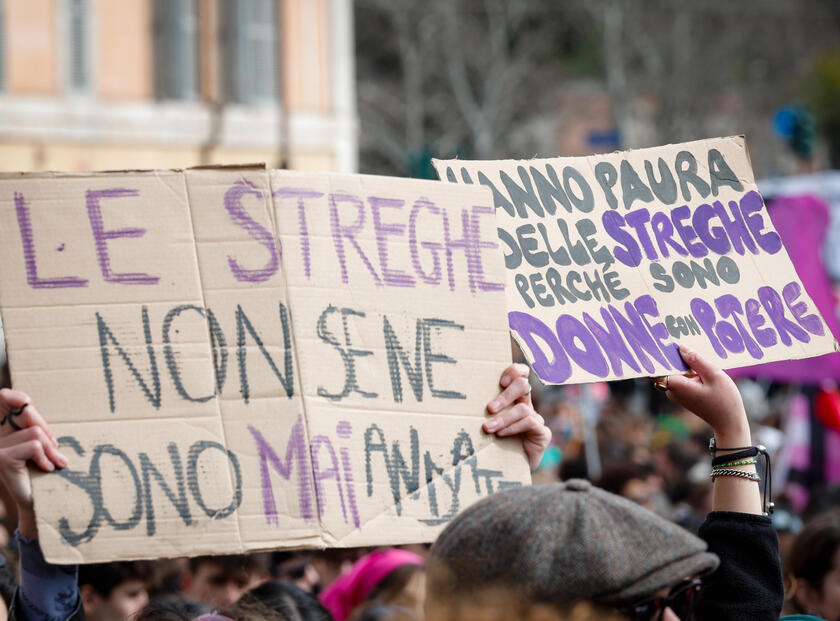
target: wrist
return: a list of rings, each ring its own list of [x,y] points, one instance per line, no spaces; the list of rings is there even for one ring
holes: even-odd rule
[[[20,535],[28,539],[37,539],[38,536],[36,519],[34,511],[31,507],[22,507],[18,506],[18,531]]]
[[[749,425],[744,416],[744,420],[722,427],[715,428],[714,433],[715,443],[718,450],[729,448],[743,447],[752,445],[751,435]]]

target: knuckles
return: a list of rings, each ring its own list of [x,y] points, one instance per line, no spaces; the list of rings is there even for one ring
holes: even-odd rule
[[[517,375],[523,376],[527,377],[531,371],[527,365],[520,363],[513,363],[512,367]]]
[[[529,383],[527,377],[523,376],[519,376],[514,380],[513,384],[518,390],[524,394],[528,392]]]

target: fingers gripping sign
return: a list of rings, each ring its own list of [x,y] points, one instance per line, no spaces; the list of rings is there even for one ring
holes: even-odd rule
[[[8,414],[1,419],[0,420],[0,426],[4,425],[8,422],[10,427],[15,430],[21,430],[22,428],[15,421],[15,417],[21,415],[28,404],[24,404],[18,408],[16,408],[9,410]]]
[[[692,372],[684,375],[677,374],[654,380],[664,388],[667,397],[698,416],[712,427],[717,451],[730,452],[736,447],[752,446],[749,424],[737,386],[725,372],[696,352],[684,346],[680,346],[680,354]],[[734,476],[715,478],[713,506],[715,510],[757,514],[763,513],[767,498],[763,502],[757,486],[751,485],[752,480]],[[756,472],[754,465],[745,464],[737,469],[753,476]],[[765,495],[769,490],[769,459],[768,461]]]
[[[742,400],[734,381],[722,370],[689,348],[681,345],[680,352],[691,371],[684,375],[672,375],[668,378],[666,395],[670,399],[696,414],[711,426],[718,434],[729,435],[744,432],[746,417]]]
[[[57,446],[57,442],[52,432],[46,422],[25,393],[9,389],[0,389],[0,437],[4,437],[22,429],[34,426],[41,427],[49,438],[53,446]]]
[[[2,388],[0,392],[0,419],[10,423],[0,425],[0,479],[20,508],[32,508],[32,497],[27,467],[27,463],[31,461],[40,469],[48,472],[66,466],[68,460],[57,450],[57,441],[43,418],[34,406],[30,404],[28,396],[21,392]]]
[[[484,431],[502,437],[518,435],[522,438],[523,445],[532,470],[536,469],[551,440],[551,433],[544,420],[534,409],[531,397],[531,385],[528,379],[530,370],[527,365],[513,364],[506,368],[501,377],[500,384],[504,390],[487,405],[488,412],[494,416],[484,423]]]

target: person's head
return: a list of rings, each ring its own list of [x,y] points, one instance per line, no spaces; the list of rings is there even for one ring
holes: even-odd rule
[[[386,607],[388,611],[380,611],[380,617],[386,612],[398,620],[409,613],[416,619],[422,619],[425,596],[425,571],[421,565],[410,563],[401,566],[388,573],[370,593],[350,617],[350,621],[361,621],[371,609]]]
[[[312,561],[312,555],[305,551],[276,551],[271,554],[272,576],[273,580],[291,583],[308,592],[313,592],[320,581],[320,576]]]
[[[631,500],[644,507],[653,511],[655,507],[653,500],[655,494],[659,491],[656,485],[652,483],[653,471],[650,466],[640,464],[627,460],[621,460],[610,465],[605,468],[597,485],[607,491]]]
[[[349,572],[341,576],[322,592],[319,599],[330,612],[336,621],[343,621],[353,618],[357,618],[368,609],[378,605],[392,605],[399,606],[422,613],[425,596],[425,574],[423,570],[423,558],[415,553],[404,550],[390,548],[377,550],[359,559],[353,566]]]
[[[182,590],[188,596],[216,607],[231,606],[247,591],[261,584],[270,578],[270,556],[262,553],[248,555],[214,556],[197,557],[190,559],[189,570],[182,576]]]
[[[260,602],[255,600],[247,600],[243,599],[235,604],[219,611],[202,615],[193,619],[193,621],[299,621],[296,618],[283,615],[269,608]]]
[[[193,621],[304,621],[304,618],[293,609],[289,609],[283,612],[269,606],[257,599],[246,595],[233,605],[214,612],[202,615],[193,619]],[[332,621],[328,614],[325,621]]]
[[[143,613],[137,620],[157,618],[153,615],[160,615],[161,621],[167,618],[164,613],[170,612],[174,615],[180,615],[187,619],[192,619],[206,613],[212,612],[213,607],[206,603],[191,598],[182,593],[165,593],[161,595],[153,595],[149,604],[144,608]]]
[[[559,484],[523,487],[502,491],[471,506],[452,521],[434,543],[427,566],[428,594],[426,601],[426,621],[455,621],[466,617],[452,614],[465,606],[474,608],[496,599],[495,593],[504,592],[508,600],[520,602],[519,618],[532,619],[535,611],[554,610],[561,618],[570,605],[582,601],[630,612],[630,619],[653,615],[656,606],[664,607],[664,597],[676,588],[682,594],[674,600],[688,600],[695,587],[683,590],[680,585],[718,567],[718,557],[706,552],[706,544],[680,527],[627,500],[590,485],[588,481],[574,480]]]
[[[263,584],[245,594],[239,602],[243,603],[253,600],[259,601],[265,606],[294,621],[332,621],[332,616],[312,594],[289,582],[279,581],[271,581]]]
[[[145,607],[136,618],[136,621],[191,621],[198,615],[191,615],[179,610],[168,607],[165,605],[159,605],[152,603]]]
[[[80,595],[86,619],[90,621],[121,621],[134,618],[148,602],[148,589],[154,573],[153,564],[145,561],[132,561],[82,565],[79,569],[79,583]]]
[[[310,558],[311,564],[318,575],[318,584],[312,589],[316,594],[321,592],[328,587],[339,577],[345,573],[349,572],[353,564],[361,554],[356,549],[350,548],[332,548],[313,552]]]
[[[835,510],[820,514],[807,523],[794,541],[785,564],[785,574],[789,600],[792,606],[797,612],[815,614],[829,621],[837,621],[840,617],[840,511]]]

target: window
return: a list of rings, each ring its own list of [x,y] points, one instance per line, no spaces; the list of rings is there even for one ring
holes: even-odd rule
[[[199,68],[197,14],[196,0],[155,0],[154,9],[155,87],[157,96],[162,99],[192,100],[197,98],[199,89]]]
[[[85,93],[90,91],[92,82],[91,75],[90,0],[63,0],[62,7],[62,65],[65,90],[72,93]]]
[[[277,39],[277,23],[276,0],[221,0],[221,28],[224,59],[224,84],[227,101],[251,104],[272,103],[276,101]]]

